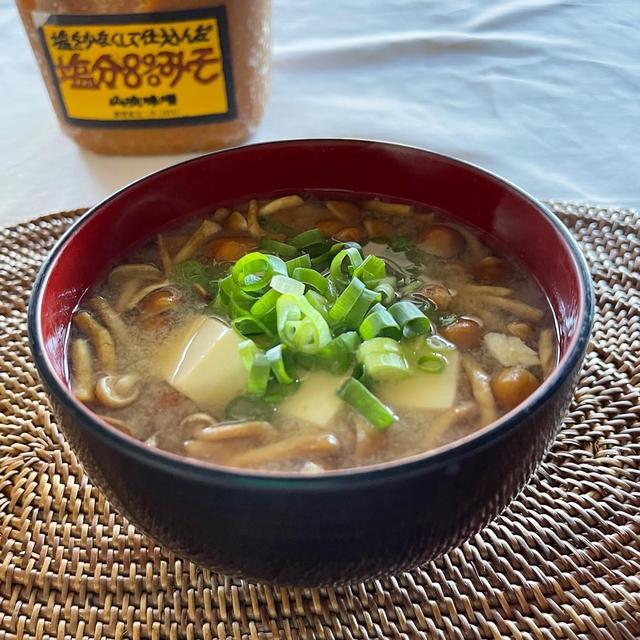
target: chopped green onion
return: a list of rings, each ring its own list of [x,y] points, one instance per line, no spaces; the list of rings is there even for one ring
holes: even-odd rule
[[[253,363],[249,372],[247,386],[247,390],[250,395],[254,395],[261,396],[265,394],[269,380],[271,371],[271,365],[265,354],[261,352],[254,353]]]
[[[274,290],[282,294],[287,294],[302,295],[306,289],[304,283],[296,279],[282,275],[275,275],[271,280],[270,287]]]
[[[320,294],[316,291],[310,289],[305,292],[305,297],[309,302],[323,317],[326,321],[328,318],[328,300],[324,296]]]
[[[282,257],[291,258],[297,255],[299,250],[292,245],[268,238],[261,239],[259,247],[264,250]]]
[[[282,384],[277,382],[271,381],[269,385],[266,393],[264,396],[264,401],[272,405],[278,404],[287,397],[295,393],[299,387],[299,382],[295,380],[290,384]]]
[[[403,355],[381,352],[371,356],[364,364],[365,372],[376,382],[396,380],[410,375],[411,371],[407,362]]]
[[[357,277],[364,282],[367,287],[373,288],[379,284],[386,276],[386,270],[385,261],[380,257],[373,255],[368,255],[362,263],[353,269],[353,277]]]
[[[346,332],[335,338],[334,341],[337,345],[342,345],[347,352],[355,353],[358,347],[362,342],[356,331],[349,331],[351,332]]]
[[[408,301],[400,301],[389,307],[388,311],[394,318],[402,330],[403,336],[408,337],[413,337],[430,332],[431,324],[428,318],[412,303]]]
[[[277,299],[280,297],[280,293],[274,289],[270,289],[257,300],[250,308],[251,314],[260,318],[265,316],[274,311],[275,311]]]
[[[358,359],[361,363],[367,357],[372,354],[383,352],[396,353],[402,353],[402,348],[399,342],[391,338],[383,337],[376,337],[362,342],[358,349]]]
[[[349,247],[338,252],[332,260],[330,267],[330,273],[335,282],[345,285],[355,269],[363,263],[363,259],[359,250],[353,247]]]
[[[286,262],[287,271],[289,276],[293,276],[292,275],[296,268],[307,268],[311,267],[312,263],[310,258],[308,254],[303,254],[291,259]]]
[[[261,334],[271,335],[273,333],[264,322],[252,316],[241,316],[234,318],[231,322],[231,326],[239,333],[244,336],[260,335]]]
[[[296,367],[301,367],[307,371],[315,370],[318,365],[318,359],[316,355],[303,353],[304,352],[294,352],[293,354]]]
[[[379,283],[373,290],[381,295],[383,304],[388,305],[392,304],[396,299],[396,295],[394,286],[396,278],[390,277],[392,278],[387,278]]]
[[[338,390],[339,396],[378,429],[385,431],[398,417],[370,391],[375,382],[396,379],[417,370],[433,373],[442,373],[447,363],[446,352],[454,347],[438,335],[431,335],[431,322],[439,324],[440,314],[428,306],[397,299],[423,286],[420,275],[407,275],[409,270],[395,268],[392,262],[375,255],[363,256],[360,244],[349,242],[331,244],[319,229],[309,229],[283,242],[266,238],[260,240],[260,249],[243,256],[231,268],[225,267],[226,276],[217,281],[207,265],[192,259],[176,266],[176,281],[200,284],[216,295],[210,307],[225,313],[236,331],[247,338],[239,344],[239,354],[248,374],[248,396],[238,398],[228,405],[227,413],[273,412],[272,405],[297,389],[296,367],[321,368],[336,374],[353,374]],[[411,248],[406,237],[396,236],[387,243],[393,250],[409,252]],[[413,347],[408,343],[402,338],[415,338]],[[398,281],[403,286],[399,294],[396,290]]]
[[[333,339],[322,349],[317,353],[317,362],[324,368],[335,374],[345,373],[352,365],[356,351],[361,342],[360,338],[355,331],[350,331],[342,334]]]
[[[357,356],[358,361],[362,364],[367,375],[377,381],[393,379],[397,379],[410,373],[410,369],[402,349],[401,344],[391,338],[379,337],[365,341],[358,347]]]
[[[298,267],[293,272],[292,277],[301,282],[311,287],[323,295],[326,295],[329,289],[329,283],[326,278],[313,269]]]
[[[360,382],[353,378],[348,378],[338,390],[338,395],[357,412],[369,422],[377,429],[383,431],[387,429],[397,418],[390,408],[385,405]]]
[[[375,292],[365,288],[360,294],[357,301],[353,306],[350,312],[344,320],[344,323],[347,328],[357,329],[363,321],[372,305],[380,300],[380,295]]]
[[[291,359],[285,355],[289,353],[285,345],[279,344],[266,351],[265,355],[278,382],[282,384],[291,384],[295,381],[295,377],[290,372],[292,366]]]
[[[235,284],[240,288],[246,292],[251,291],[258,291],[266,287],[269,283],[274,275],[278,274],[287,275],[287,270],[286,265],[282,259],[276,256],[257,252],[251,252],[242,257],[236,262],[231,271],[231,276]]]
[[[311,259],[323,257],[328,253],[330,247],[330,243],[326,242],[319,243],[306,248],[305,250],[307,251],[311,258]]]
[[[354,241],[346,241],[342,242],[334,243],[331,247],[329,252],[333,257],[340,251],[344,249],[351,248],[357,249],[358,251],[362,251],[362,246],[358,243]]]
[[[318,271],[324,271],[329,265],[332,257],[331,253],[328,251],[316,256],[311,259],[311,266]]]
[[[373,379],[369,376],[365,370],[364,366],[357,361],[352,373],[352,377],[362,383],[366,387],[371,390],[375,389],[374,388],[374,383]]]
[[[233,288],[233,283],[230,275],[220,281],[217,294],[210,306],[213,310],[222,311],[226,310],[230,304],[231,296],[231,291],[225,286],[229,281]]]
[[[326,242],[326,237],[320,229],[315,228],[303,232],[289,239],[289,243],[299,249],[306,249],[315,245]]]
[[[245,368],[249,372],[252,366],[254,357],[256,353],[260,351],[256,344],[250,339],[246,339],[239,344],[238,347],[240,357]]]
[[[327,323],[320,312],[314,308],[308,300],[302,295],[284,294],[278,300],[276,305],[277,313],[277,329],[282,342],[294,350],[312,354],[317,352],[331,340],[331,332]]]
[[[239,304],[233,297],[230,301],[228,309],[229,316],[235,320],[247,316],[247,309]],[[233,319],[232,322],[233,325]]]
[[[219,309],[223,309],[232,308],[232,317],[236,317],[238,308],[240,309],[241,315],[255,303],[257,297],[243,290],[235,284],[231,275],[220,280],[218,293],[214,302],[214,308]]]
[[[348,328],[357,329],[360,325],[372,304],[380,300],[380,295],[366,288],[364,284],[357,278],[353,278],[346,288],[340,295],[329,311],[329,318],[335,322],[339,323]]]
[[[441,373],[447,364],[447,360],[441,353],[433,352],[420,356],[417,361],[417,364],[420,369],[428,373]]]
[[[382,304],[378,303],[372,307],[370,312],[361,323],[358,331],[363,340],[368,340],[380,336],[392,338],[398,340],[403,336],[400,328],[392,316]]]

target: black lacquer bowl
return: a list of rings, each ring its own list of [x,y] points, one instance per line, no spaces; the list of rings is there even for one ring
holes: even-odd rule
[[[593,313],[593,293],[585,261],[565,227],[540,203],[506,181],[476,167],[445,156],[412,148],[366,141],[334,140],[298,140],[255,145],[214,153],[162,170],[121,190],[91,210],[70,229],[49,256],[36,281],[29,310],[29,330],[34,358],[59,422],[93,482],[138,527],[175,553],[230,575],[282,584],[311,586],[359,580],[411,568],[459,544],[495,517],[524,486],[556,435],[569,402],[589,338]],[[498,421],[453,444],[431,452],[395,462],[310,477],[229,469],[188,459],[146,446],[106,424],[71,395],[66,376],[65,345],[71,314],[83,293],[116,261],[158,231],[187,218],[203,215],[226,203],[303,191],[314,194],[347,192],[354,195],[379,196],[441,209],[490,235],[497,245],[531,271],[547,294],[557,322],[559,341],[559,367],[527,401]]]

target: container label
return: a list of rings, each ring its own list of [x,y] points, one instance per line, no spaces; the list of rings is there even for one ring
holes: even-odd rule
[[[39,21],[39,32],[60,102],[67,121],[75,125],[97,127],[129,127],[179,125],[234,119],[235,107],[228,32],[225,6],[202,9],[148,14],[90,16],[86,15],[49,15]]]

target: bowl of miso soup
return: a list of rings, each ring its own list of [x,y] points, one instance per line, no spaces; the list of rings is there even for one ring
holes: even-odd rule
[[[521,190],[487,171],[444,155],[392,144],[351,140],[296,140],[253,145],[202,156],[143,178],[106,199],[74,224],[51,253],[37,278],[28,314],[32,351],[56,417],[92,481],[136,526],[176,553],[225,574],[286,585],[326,585],[372,578],[420,565],[462,542],[493,519],[526,484],[552,443],[570,401],[591,331],[593,295],[585,260],[565,227],[547,208]]]

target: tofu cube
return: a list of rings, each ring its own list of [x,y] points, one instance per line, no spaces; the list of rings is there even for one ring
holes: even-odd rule
[[[444,354],[447,360],[447,365],[441,373],[429,373],[418,371],[406,378],[395,381],[386,382],[376,386],[376,394],[382,401],[393,409],[408,409],[441,410],[452,407],[456,398],[460,365],[458,352],[453,350]]]
[[[345,406],[341,398],[337,394],[337,390],[346,378],[321,371],[310,372],[301,383],[297,391],[282,402],[278,407],[278,413],[288,417],[304,420],[323,427],[329,426],[340,410]]]
[[[238,347],[242,339],[235,331],[218,320],[205,316],[198,316],[189,320],[173,334],[161,348],[156,363],[160,376],[181,393],[188,397],[203,409],[213,409],[225,406],[230,400],[246,391],[247,381],[247,373],[240,357]]]

